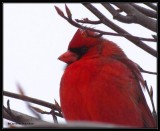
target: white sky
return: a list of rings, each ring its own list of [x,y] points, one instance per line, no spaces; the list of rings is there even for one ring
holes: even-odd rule
[[[26,94],[26,95],[52,103],[53,103],[55,98],[59,103],[59,85],[61,77],[64,71],[65,64],[57,59],[60,55],[66,51],[69,43],[77,28],[71,25],[57,14],[55,10],[54,5],[65,11],[65,6],[62,2],[62,4],[47,3],[48,4],[16,4],[5,3],[3,6],[3,90],[18,93],[16,83],[19,83],[23,88]],[[112,36],[103,36],[106,38],[118,44],[122,48],[129,58],[140,65],[143,69],[155,72],[157,71],[157,59],[136,46],[124,38]],[[151,35],[155,33],[147,29],[135,24],[123,24],[114,19],[114,22],[134,35],[138,36],[151,38]],[[87,9],[82,5],[80,4],[72,4],[67,4],[71,11],[74,19],[88,18],[91,20],[97,20],[97,18]],[[13,99],[8,97],[4,97],[4,105],[6,105],[6,102],[9,98],[11,108],[18,111],[23,112],[29,115],[33,114],[26,108],[26,104],[22,101]],[[147,80],[149,86],[152,85],[153,89],[154,97],[154,101],[156,105],[157,91],[157,76],[143,73],[144,79]],[[112,21],[112,15],[99,4],[94,4],[97,8],[103,12]],[[103,30],[113,32],[110,28],[102,25],[97,26],[92,24],[92,27]],[[52,117],[47,115],[43,115],[44,120],[52,122]],[[144,42],[156,50],[156,43],[150,42]],[[49,111],[49,109],[39,106],[32,104],[44,110]],[[7,121],[5,120],[3,125],[7,125]],[[59,119],[61,123],[65,120]],[[151,106],[150,102],[149,104],[150,108]]]

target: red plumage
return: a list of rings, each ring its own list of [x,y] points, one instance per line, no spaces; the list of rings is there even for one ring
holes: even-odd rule
[[[140,83],[144,86],[144,81],[140,72],[136,64],[127,58],[124,52],[114,43],[103,38],[99,38],[88,36],[88,35],[96,35],[96,33],[89,31],[78,29],[71,41],[68,47],[68,51],[58,58],[68,64],[62,77],[60,85],[60,99],[62,111],[66,120],[83,121],[88,121],[103,122],[138,127],[156,127],[155,121],[148,106],[141,88]]]

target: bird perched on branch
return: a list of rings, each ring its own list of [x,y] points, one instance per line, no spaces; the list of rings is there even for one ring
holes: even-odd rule
[[[61,79],[60,88],[60,99],[62,112],[64,113],[64,119],[72,121],[89,121],[110,123],[115,124],[134,127],[156,127],[155,121],[145,99],[144,95],[140,86],[144,86],[144,81],[140,72],[136,64],[129,59],[127,57],[120,47],[119,47],[114,43],[101,37],[96,37],[97,33],[87,30],[78,29],[69,44],[67,52],[66,52],[59,57],[58,59],[68,64]]]

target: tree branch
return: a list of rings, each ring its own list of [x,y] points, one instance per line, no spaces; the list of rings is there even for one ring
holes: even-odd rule
[[[146,2],[144,4],[156,11],[158,10],[157,6],[152,3]]]
[[[153,111],[153,115],[156,121],[157,121],[157,115],[154,104],[153,97],[153,93],[151,96],[146,80],[145,83],[146,89],[150,99],[152,105]]]
[[[107,124],[102,123],[98,122],[100,123],[85,121],[75,121],[77,122],[72,121],[66,122],[68,123],[61,124],[46,122],[47,121],[37,119],[37,118],[27,115],[23,113],[18,112],[14,110],[11,110],[11,111],[17,118],[18,116],[20,121],[19,123],[15,123],[15,125],[18,124],[22,125],[24,127],[17,127],[20,128],[38,128],[36,127],[41,128],[42,126],[42,128],[46,127],[44,128],[70,128],[68,129],[73,128],[71,129],[76,128],[129,128],[129,127],[121,125]],[[8,120],[13,121],[9,114],[3,109],[3,118],[7,119]],[[10,125],[9,122],[8,125]]]
[[[81,3],[88,9],[102,21],[102,23],[109,27],[115,31],[122,34],[129,34],[129,33],[115,24],[108,19],[98,10],[92,5],[89,3]],[[124,37],[126,38],[139,47],[150,54],[156,57],[157,57],[157,51],[145,44],[141,41],[138,39],[133,38],[126,36]]]
[[[133,23],[134,21],[134,17],[130,15],[125,16],[121,15],[119,11],[115,10],[109,3],[100,3],[113,15],[113,19],[115,19],[122,22],[127,23]]]
[[[87,18],[83,19],[84,20],[75,19],[76,22],[91,24],[101,24],[102,22],[100,20],[96,21],[92,21]]]
[[[153,11],[149,9],[147,9],[138,5],[134,3],[130,3],[130,5],[131,5],[139,11],[147,16],[154,18],[158,19],[157,18],[158,16],[157,12]]]
[[[23,126],[31,125],[35,125],[48,124],[52,124],[53,126],[53,123],[50,123],[34,117],[27,115],[23,113],[18,112],[14,110],[11,110],[12,114],[19,119],[19,122],[14,121],[12,117],[11,118],[10,113],[9,115],[3,107],[3,118],[4,118],[11,121],[16,122],[16,124],[19,124]]]
[[[129,15],[130,15],[134,17],[133,22],[136,23],[137,23],[155,32],[157,32],[157,21],[148,17],[137,10],[132,6],[128,4],[124,4],[123,2],[123,4],[119,3],[112,3],[115,5],[119,8],[125,12]]]
[[[53,104],[40,100],[26,96],[24,96],[17,94],[6,91],[3,91],[3,95],[6,96],[10,97],[15,98],[26,101],[40,105],[47,107],[51,109],[55,109],[54,110],[60,111],[59,107],[58,107]],[[55,112],[56,115],[60,117],[63,117],[61,113],[59,113]]]
[[[88,34],[88,36],[93,37],[101,37],[103,35],[107,35],[118,36],[122,37],[127,36],[132,38],[136,38],[143,41],[156,42],[156,40],[151,38],[147,38],[139,37],[127,34],[122,34],[118,33],[120,34],[110,32],[106,32],[101,30],[96,29],[84,26],[81,25],[77,23],[71,19],[70,19],[66,17],[65,18],[70,24],[71,24],[76,27],[87,30],[93,31],[101,34],[98,34],[95,36]],[[81,23],[94,24],[92,23],[96,24],[94,23],[98,24],[101,22],[98,21],[92,21],[87,19],[86,21],[86,19],[82,20],[80,20],[76,19],[76,21]],[[64,18],[64,16],[62,17]]]
[[[72,20],[70,9],[69,11],[69,8],[66,6],[65,6],[67,10],[65,11],[68,12],[66,11],[70,12],[69,14],[70,14],[68,18],[64,15],[64,14],[59,8],[55,6],[55,8],[59,15],[69,22],[70,24],[76,27],[83,29],[92,31],[100,33],[101,34],[95,35],[97,36],[92,36],[88,34],[90,37],[102,37],[100,36],[105,35],[120,36],[127,36],[132,38],[136,38],[140,40],[145,41],[156,42],[156,40],[151,38],[144,38],[135,36],[128,34],[122,34],[118,33],[120,34],[108,32],[103,31],[88,27],[84,26],[81,25],[75,22],[76,21],[81,23],[94,24],[98,24],[102,23],[101,20],[96,21],[92,21],[87,18],[86,18],[82,20],[75,19],[75,21]]]
[[[142,68],[137,64],[138,67],[142,73],[145,73],[157,75],[157,72],[153,72],[145,70]]]

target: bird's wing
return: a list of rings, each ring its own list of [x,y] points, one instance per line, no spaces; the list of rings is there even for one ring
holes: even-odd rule
[[[82,66],[79,76],[80,76],[77,85],[80,85],[79,90],[80,88],[80,93],[83,99],[86,106],[86,111],[90,113],[90,115],[91,119],[99,121],[103,121],[120,124],[136,126],[141,126],[148,125],[152,124],[152,116],[148,106],[146,102],[138,80],[137,79],[135,75],[128,66],[126,66],[123,62],[113,59],[100,59],[88,60],[81,65],[79,62],[79,66]]]

